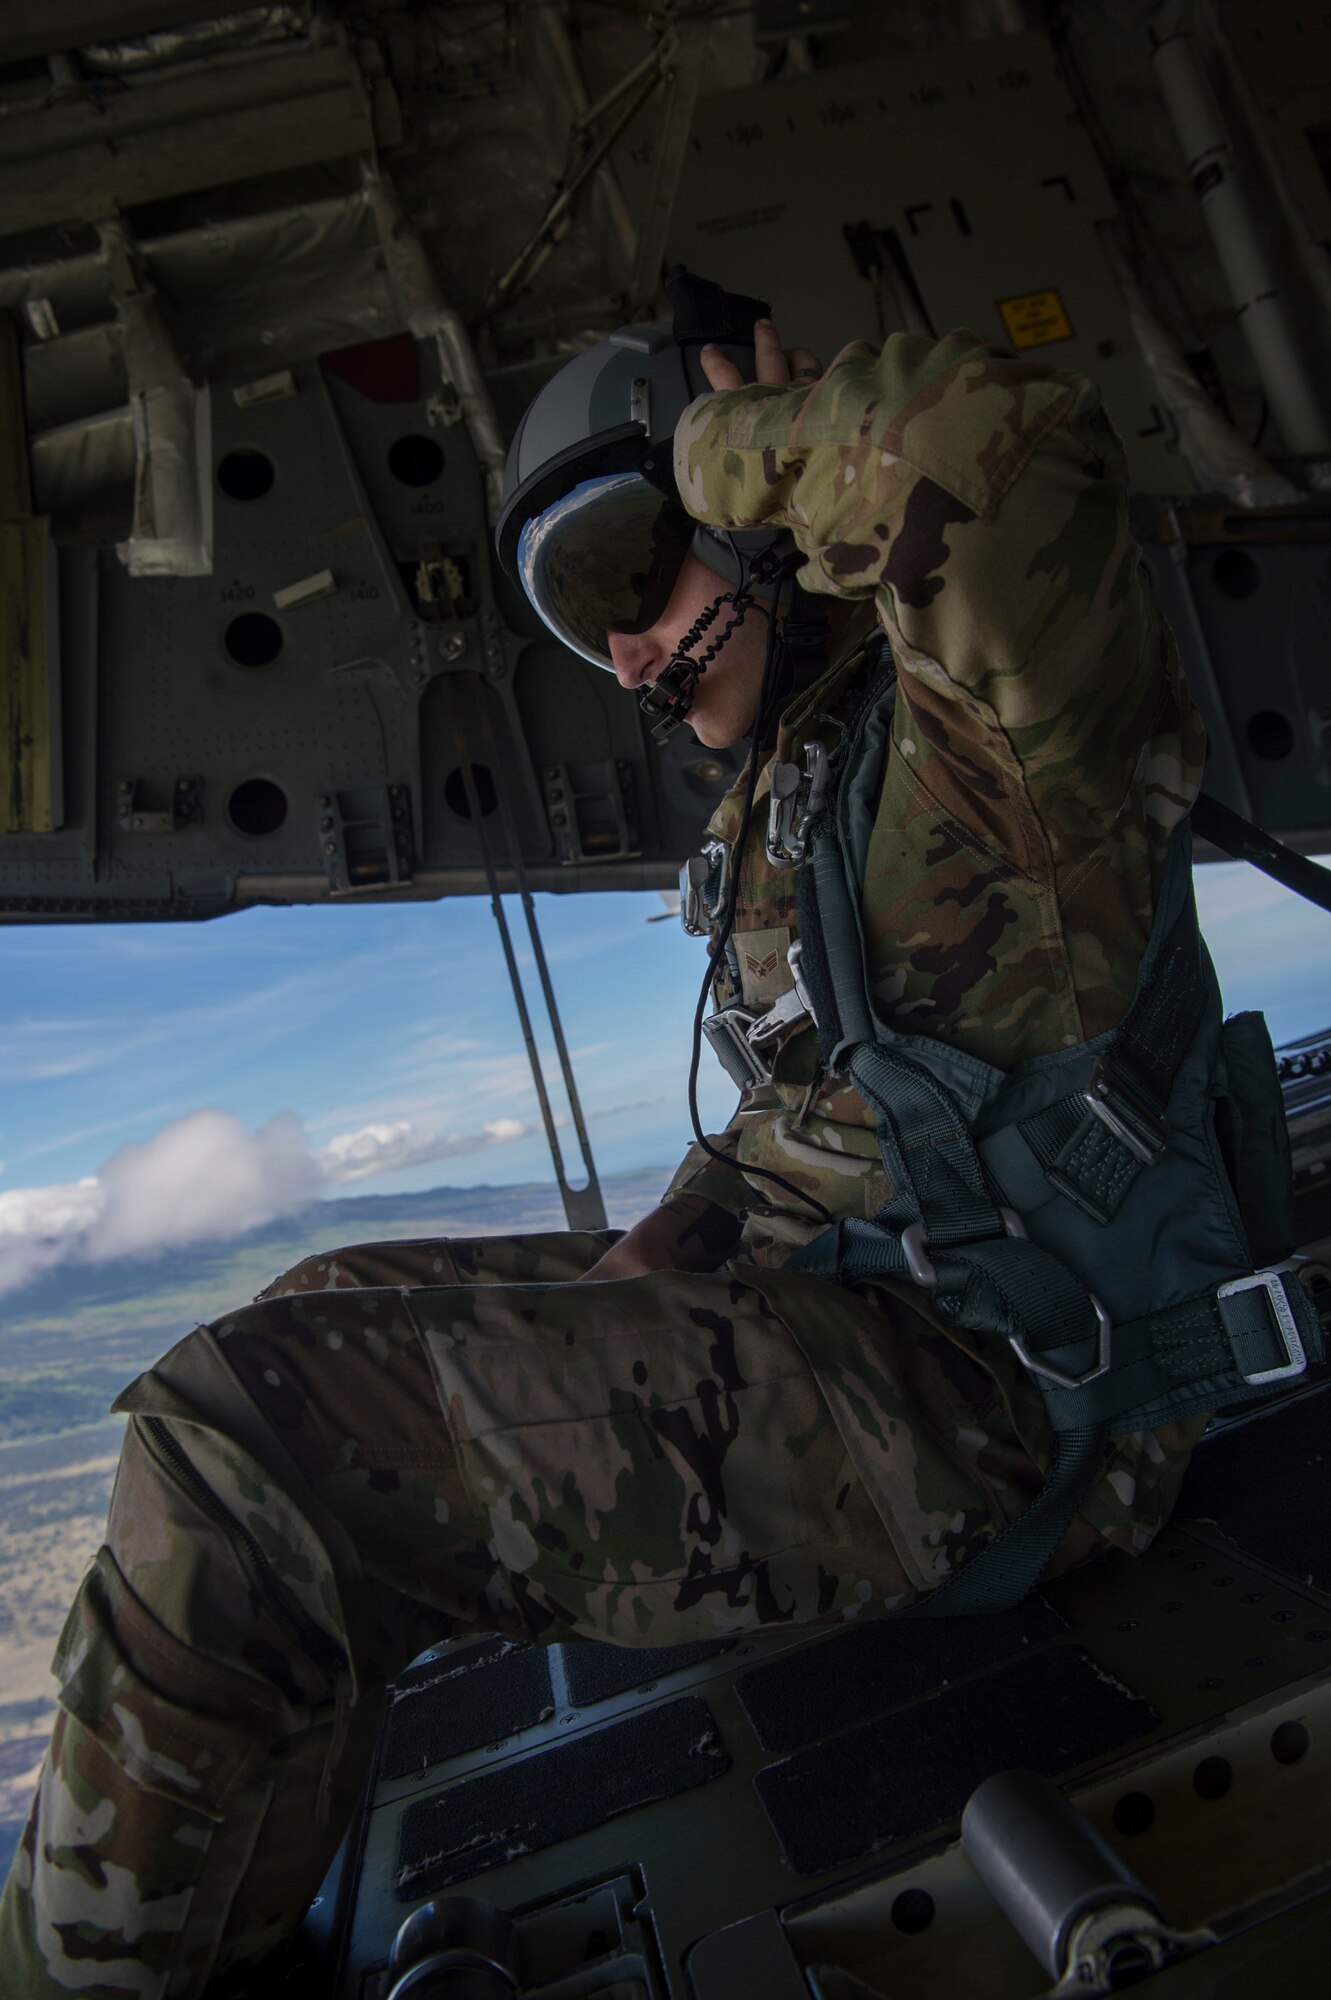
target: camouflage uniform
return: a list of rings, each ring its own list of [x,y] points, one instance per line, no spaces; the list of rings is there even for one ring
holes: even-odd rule
[[[674,1272],[573,1287],[608,1239],[568,1236],[371,1246],[299,1265],[251,1307],[188,1337],[119,1399],[131,1418],[104,1548],[77,1599],[56,1653],[62,1713],[0,1915],[0,1986],[21,1995],[238,1993],[315,1888],[361,1780],[385,1680],[427,1644],[466,1627],[652,1644],[892,1608],[935,1586],[1027,1504],[1049,1464],[1044,1409],[1013,1360],[939,1324],[926,1296],[899,1284],[840,1288],[780,1265],[812,1228],[796,1207],[754,1196],[742,1168],[769,1161],[840,1215],[873,1213],[886,1194],[868,1113],[818,1062],[807,1029],[781,1047],[771,1088],[745,1098],[724,1141],[734,1166],[691,1156],[675,1181],[746,1216],[741,1254],[714,1276]],[[863,898],[874,988],[882,1011],[1006,1065],[1110,1026],[1130,995],[1166,837],[1195,788],[1201,736],[1125,525],[1122,457],[1092,385],[957,336],[848,348],[813,389],[752,388],[701,399],[680,424],[676,468],[689,509],[716,524],[791,526],[806,553],[809,587],[875,603],[902,671],[902,692]],[[1149,1542],[1176,1493],[1196,1423],[1116,1441],[1057,1561]],[[795,911],[793,877],[768,863],[756,832],[740,857],[739,970],[745,997],[762,1004],[781,992]],[[860,669],[853,658],[836,666],[783,722],[782,753],[815,731],[833,741]],[[715,824],[733,838],[739,805],[732,793]]]

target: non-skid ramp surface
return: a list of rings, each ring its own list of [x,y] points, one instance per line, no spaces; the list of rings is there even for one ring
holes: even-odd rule
[[[844,1730],[896,1706],[939,1691],[955,1680],[992,1669],[997,1664],[1066,1631],[1064,1623],[1045,1602],[1037,1597],[1009,1612],[945,1621],[886,1619],[851,1627],[845,1633],[752,1669],[736,1681],[736,1692],[764,1748],[786,1753]]]
[[[498,1865],[580,1835],[633,1808],[674,1796],[720,1777],[732,1762],[719,1738],[710,1709],[702,1698],[686,1696],[453,1786],[407,1807],[400,1821],[393,1890],[400,1901],[416,1900]]]
[[[1326,1504],[1326,1486],[1331,1467],[1331,1385],[1300,1395],[1270,1411],[1205,1439],[1196,1449],[1175,1510],[1176,1519],[1210,1523],[1246,1554],[1320,1590],[1331,1590],[1331,1511]]]
[[[502,1740],[551,1716],[554,1712],[549,1663],[545,1650],[498,1637],[413,1665],[394,1685],[386,1718],[379,1775],[388,1779],[403,1778],[450,1758]]]
[[[561,1647],[570,1706],[581,1708],[660,1679],[672,1673],[715,1656],[728,1649],[735,1641],[700,1641],[668,1648],[619,1647],[596,1642],[568,1643]]]
[[[1081,1649],[1061,1644],[993,1671],[979,1685],[964,1685],[832,1740],[818,1742],[759,1774],[755,1788],[791,1865],[799,1874],[814,1874],[858,1858],[875,1848],[935,1829],[957,1817],[977,1784],[994,1772],[1019,1765],[1054,1777],[1148,1733],[1160,1720],[1150,1705],[1109,1679]]]

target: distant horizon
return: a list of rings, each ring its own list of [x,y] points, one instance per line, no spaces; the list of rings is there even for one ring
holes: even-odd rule
[[[442,1201],[526,1189],[548,1209],[554,1186],[546,1139],[489,908],[472,897],[436,905],[259,908],[211,925],[152,931],[125,925],[11,931],[0,948],[7,976],[0,1002],[0,1295],[12,1295],[48,1270],[82,1268],[241,1238],[282,1217],[341,1213],[369,1182],[378,1201],[437,1191]],[[704,945],[661,917],[661,897],[646,891],[536,898],[599,1178],[671,1170],[691,1146],[686,1084]],[[1331,1026],[1331,922],[1243,863],[1216,863],[1195,871],[1199,910],[1229,1011],[1263,1008],[1278,1045]],[[536,1030],[568,1175],[583,1177],[572,1112],[543,1023]],[[735,1089],[709,1057],[698,1076],[702,1130],[721,1132],[735,1109]],[[487,1178],[462,1185],[435,1179],[441,1169],[485,1155]]]
[[[510,1183],[443,1184],[414,1191],[313,1194],[302,1206],[265,1219],[244,1231],[97,1258],[71,1257],[38,1270],[4,1292],[0,1322],[0,1414],[7,1371],[29,1372],[23,1341],[42,1326],[106,1309],[116,1314],[133,1298],[160,1299],[165,1317],[205,1317],[198,1299],[216,1297],[218,1311],[242,1296],[251,1276],[250,1293],[301,1258],[362,1242],[399,1240],[427,1233],[449,1238],[567,1229],[558,1183],[551,1177]],[[672,1169],[651,1165],[598,1176],[610,1227],[624,1227],[651,1207],[666,1189]]]

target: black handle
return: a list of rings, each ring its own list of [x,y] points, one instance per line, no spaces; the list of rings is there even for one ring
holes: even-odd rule
[[[711,342],[723,345],[737,344],[752,347],[754,321],[771,316],[771,306],[763,300],[733,293],[677,264],[666,277],[665,288],[673,309],[673,336],[680,345]]]

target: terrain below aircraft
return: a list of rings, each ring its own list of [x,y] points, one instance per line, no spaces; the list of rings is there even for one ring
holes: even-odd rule
[[[600,1193],[537,929],[532,892],[673,887],[742,754],[653,740],[631,700],[540,628],[495,567],[490,540],[508,436],[549,374],[596,339],[666,317],[662,273],[677,260],[772,304],[776,323],[829,358],[847,339],[960,326],[1099,379],[1130,460],[1135,531],[1209,729],[1208,792],[1304,855],[1331,847],[1331,17],[1290,0],[1104,5],[1095,0],[657,0],[274,0],[5,0],[0,25],[0,655],[8,776],[0,815],[0,920],[17,925],[216,919],[254,904],[419,900],[521,892],[587,1176],[573,1187],[546,1119],[569,1224],[603,1221]],[[667,1651],[457,1641],[413,1663],[391,1692],[370,1786],[280,1990],[337,1999],[896,2000],[946,1992],[986,2000],[1153,1985],[1165,1996],[1322,1992],[1331,1940],[1331,1536],[1321,1498],[1331,1390],[1293,1370],[1283,1397],[1217,1422],[1198,1449],[1174,1524],[1143,1557],[1092,1564],[999,1616],[725,1638]],[[1303,1252],[1331,1240],[1331,1022],[1280,1054]],[[510,949],[523,1032],[536,1071],[536,1040]]]

